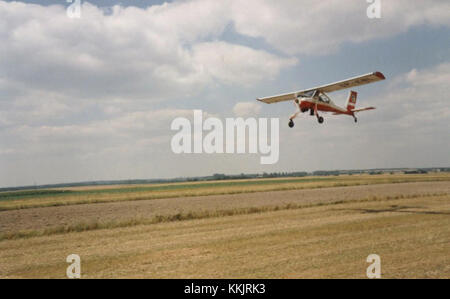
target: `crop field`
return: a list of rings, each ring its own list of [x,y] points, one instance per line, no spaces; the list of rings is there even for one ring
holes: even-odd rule
[[[0,278],[64,278],[68,264],[65,259],[70,253],[81,256],[82,278],[365,278],[368,265],[366,259],[371,253],[381,256],[382,278],[450,278],[450,175],[445,173],[415,175],[362,175],[242,180],[142,185],[80,187],[4,192],[0,192]]]

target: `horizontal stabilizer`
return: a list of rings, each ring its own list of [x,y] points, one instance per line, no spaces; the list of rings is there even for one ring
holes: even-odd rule
[[[367,107],[365,108],[353,109],[350,111],[355,112],[360,112],[369,110],[373,110],[377,108],[373,107]]]

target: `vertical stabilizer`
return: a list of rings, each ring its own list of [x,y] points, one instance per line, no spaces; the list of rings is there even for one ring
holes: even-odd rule
[[[351,111],[355,109],[357,98],[357,92],[353,91],[350,91],[350,92],[346,105],[346,109],[349,111]]]

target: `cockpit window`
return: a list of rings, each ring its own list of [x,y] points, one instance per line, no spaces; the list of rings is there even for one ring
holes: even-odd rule
[[[302,97],[310,98],[314,97],[316,90],[311,90],[313,91],[309,91],[302,94],[299,96]]]
[[[325,102],[326,103],[330,103],[330,100],[327,95],[326,95],[322,93],[322,94],[319,95],[319,101]]]

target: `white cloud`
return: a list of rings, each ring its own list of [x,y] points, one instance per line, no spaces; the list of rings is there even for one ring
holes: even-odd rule
[[[391,111],[392,121],[400,127],[409,129],[412,128],[418,131],[431,133],[442,130],[450,130],[450,109],[446,95],[450,93],[450,63],[445,63],[423,70],[414,69],[393,79],[394,84],[390,84],[390,92],[380,98],[380,105]]]
[[[261,109],[261,105],[255,102],[239,102],[233,107],[233,111],[236,117],[255,117],[259,114]]]
[[[146,9],[115,6],[110,14],[104,14],[100,8],[85,2],[82,7],[82,19],[71,19],[67,17],[63,6],[44,6],[0,1],[0,40],[2,47],[0,54],[0,77],[12,84],[18,82],[32,88],[63,92],[78,97],[110,98],[116,96],[153,100],[176,96],[181,93],[194,94],[214,81],[221,83],[240,85],[255,83],[275,77],[281,69],[289,67],[296,63],[295,59],[284,59],[264,51],[224,42],[206,42],[220,36],[230,22],[227,2],[195,0],[152,6]]]
[[[266,168],[260,168],[257,159],[243,159],[232,155],[224,156],[202,156],[200,164],[195,156],[185,157],[173,155],[170,150],[170,138],[175,133],[169,130],[171,121],[176,117],[192,118],[192,109],[158,109],[126,112],[112,104],[104,108],[113,112],[102,119],[66,124],[17,125],[10,129],[0,131],[0,164],[9,171],[0,173],[0,180],[5,185],[15,184],[15,180],[28,183],[34,179],[25,169],[39,169],[38,182],[60,182],[64,177],[66,181],[93,179],[110,179],[207,174],[217,169],[225,169],[229,172],[270,171]],[[381,87],[378,97],[360,99],[377,107],[376,111],[361,113],[359,123],[355,125],[350,117],[325,115],[325,125],[318,125],[314,118],[302,113],[294,129],[287,129],[287,122],[281,126],[280,149],[280,162],[273,171],[374,167],[423,166],[437,165],[448,160],[450,112],[445,95],[450,92],[448,84],[443,84],[450,77],[450,64],[446,63],[431,68],[411,71],[392,79],[395,85],[386,84],[386,89]],[[261,106],[254,102],[240,102],[232,108],[237,117],[256,116]],[[286,111],[286,117],[292,111]],[[96,175],[90,178],[89,173]]]
[[[297,54],[324,54],[337,49],[346,42],[356,43],[392,36],[420,25],[449,26],[449,1],[382,1],[382,20],[369,20],[365,15],[368,2],[361,0],[300,1],[234,0],[213,1],[203,0],[181,1],[143,8],[115,6],[109,14],[83,0],[82,19],[68,19],[64,6],[42,6],[0,0],[0,170],[1,185],[26,184],[32,182],[33,175],[39,178],[37,183],[93,179],[193,175],[200,168],[207,173],[220,169],[242,172],[247,159],[228,156],[201,158],[202,164],[193,158],[184,159],[172,156],[169,148],[170,122],[177,116],[191,117],[192,111],[178,107],[178,100],[192,97],[196,108],[218,110],[215,102],[201,94],[206,89],[232,94],[261,86],[298,63]],[[401,156],[397,148],[422,148],[423,144],[440,145],[448,149],[448,138],[432,139],[449,131],[449,110],[446,97],[449,93],[450,69],[449,63],[427,69],[417,69],[387,81],[387,91],[366,102],[379,107],[375,112],[361,115],[361,122],[354,128],[351,118],[326,119],[331,123],[318,128],[316,122],[299,119],[295,129],[283,133],[282,148],[285,168],[308,169],[326,167],[365,167],[367,159],[375,163],[384,153],[386,161],[406,160],[408,155]],[[275,52],[259,46],[234,44],[229,37],[224,41],[230,27],[243,36],[264,40]],[[236,116],[253,116],[259,113],[262,106],[255,102],[239,102],[232,108]],[[444,161],[437,145],[434,157],[426,154],[424,161]],[[325,157],[321,160],[298,158],[315,156]]]
[[[6,130],[0,130],[0,138],[3,142],[0,146],[0,151],[4,154],[0,156],[0,163],[5,163],[12,158],[40,157],[40,159],[50,159],[54,157],[60,157],[60,163],[65,163],[69,159],[73,161],[85,162],[87,158],[102,161],[104,152],[108,153],[108,157],[132,155],[137,152],[150,158],[155,151],[170,151],[170,139],[172,135],[170,128],[171,121],[177,117],[192,118],[192,111],[183,109],[160,109],[126,113],[102,120],[96,120],[80,123],[53,125],[30,125],[24,124],[14,126]],[[2,171],[0,177],[7,174]]]
[[[0,40],[2,47],[0,54],[0,80],[5,81],[0,86],[19,83],[31,88],[48,90],[85,98],[94,97],[98,99],[116,97],[156,100],[176,97],[181,93],[193,96],[215,81],[221,84],[249,85],[276,78],[280,71],[296,65],[297,61],[294,57],[279,57],[264,50],[233,44],[219,39],[231,23],[237,32],[246,36],[261,38],[273,47],[289,55],[327,53],[336,49],[345,42],[360,42],[394,35],[405,31],[414,26],[424,24],[437,25],[449,25],[448,12],[450,8],[449,1],[410,1],[402,0],[382,2],[383,19],[371,20],[366,17],[367,2],[358,0],[340,1],[316,1],[310,0],[288,1],[249,0],[244,2],[232,0],[217,1],[193,0],[170,3],[143,8],[115,6],[110,14],[84,1],[81,19],[71,19],[66,16],[65,8],[61,5],[46,6],[0,1]]]
[[[363,0],[333,0],[327,1],[305,0],[300,1],[296,0],[277,1],[265,0],[234,1],[233,10],[233,20],[237,31],[242,34],[265,39],[269,44],[283,52],[291,54],[324,54],[335,50],[345,42],[362,42],[380,38],[390,37],[408,30],[414,26],[428,24],[433,26],[450,25],[448,14],[450,10],[450,2],[439,0],[425,0],[411,1],[405,0],[381,1],[382,19],[369,19],[366,14],[369,3]]]
[[[378,95],[367,99],[362,93],[356,106],[374,105],[378,109],[367,112],[361,112],[358,116],[359,122],[355,125],[349,116],[335,116],[324,113],[325,121],[324,125],[318,125],[316,120],[306,114],[302,114],[296,121],[296,127],[292,130],[285,127],[281,131],[281,139],[280,169],[307,169],[311,170],[324,169],[339,169],[401,167],[417,167],[446,166],[450,161],[448,153],[450,142],[448,135],[450,131],[450,109],[446,95],[450,93],[449,79],[450,75],[450,63],[444,63],[436,66],[423,69],[415,69],[387,80],[384,86],[380,85]],[[312,157],[307,159],[295,157]]]
[[[281,70],[287,67],[295,65],[298,61],[294,58],[288,59],[284,59],[260,50],[256,50],[246,47],[238,45],[233,45],[225,42],[217,41],[197,44],[193,47],[194,61],[201,67],[203,71],[222,82],[226,84],[234,84],[251,85],[266,79],[272,79],[279,74]]]

